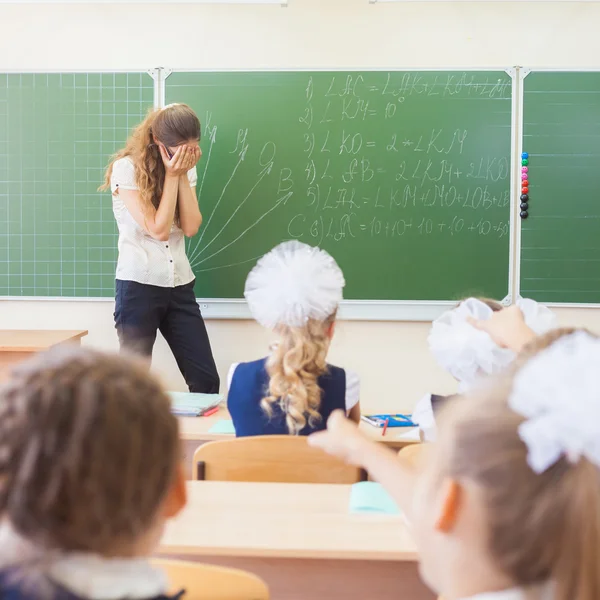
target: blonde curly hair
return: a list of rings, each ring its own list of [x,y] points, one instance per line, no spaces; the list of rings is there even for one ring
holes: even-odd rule
[[[270,378],[268,394],[261,402],[261,407],[270,418],[273,414],[273,406],[278,404],[286,417],[286,424],[291,435],[298,435],[307,423],[312,427],[318,424],[322,418],[319,411],[322,391],[317,379],[328,372],[326,358],[331,340],[331,329],[335,321],[336,313],[323,321],[310,319],[304,327],[279,326],[276,330],[280,339],[267,361],[266,368]]]

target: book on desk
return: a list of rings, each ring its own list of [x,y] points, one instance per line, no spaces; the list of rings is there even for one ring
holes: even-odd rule
[[[174,415],[179,416],[197,417],[206,416],[215,412],[224,400],[224,396],[220,394],[206,394],[179,392],[168,392],[172,402],[171,411]]]

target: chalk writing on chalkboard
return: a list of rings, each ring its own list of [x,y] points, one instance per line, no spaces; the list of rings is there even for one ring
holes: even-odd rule
[[[424,257],[420,267],[435,275],[479,252],[489,264],[491,254],[498,261],[496,281],[506,288],[508,265],[511,97],[511,80],[506,74],[369,72],[363,73],[318,73],[176,74],[167,81],[167,101],[186,101],[201,112],[209,138],[199,188],[200,203],[206,215],[202,233],[189,244],[190,262],[200,281],[220,272],[222,281],[235,272],[239,291],[250,264],[282,239],[296,239],[328,249],[342,264],[351,262],[360,281],[371,268],[370,262],[398,277],[407,270],[389,259],[398,252],[413,253],[415,262]],[[432,247],[440,248],[433,263]],[[456,289],[465,289],[466,275]]]

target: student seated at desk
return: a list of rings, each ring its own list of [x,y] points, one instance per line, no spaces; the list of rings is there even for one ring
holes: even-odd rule
[[[433,322],[428,341],[430,351],[438,363],[457,380],[459,394],[470,390],[484,376],[500,372],[512,362],[517,354],[514,350],[494,341],[486,331],[484,326],[477,327],[477,323],[484,323],[501,312],[510,313],[517,311],[522,315],[523,327],[534,336],[545,333],[555,326],[555,316],[549,309],[531,300],[519,299],[514,308],[506,309],[497,301],[483,298],[470,298],[461,302],[453,309],[445,313]],[[428,394],[417,403],[412,416],[413,421],[418,424],[423,441],[434,441],[436,433],[436,414],[453,397]]]
[[[600,413],[600,340],[583,331],[565,335],[505,373],[494,377],[475,393],[471,392],[448,405],[441,417],[438,438],[432,445],[420,474],[386,448],[363,437],[357,429],[339,414],[331,416],[328,431],[315,434],[308,442],[365,469],[391,493],[405,513],[419,552],[421,578],[443,598],[479,600],[595,600],[600,597]]]
[[[177,419],[171,414],[169,397],[148,373],[147,366],[128,359],[70,347],[52,350],[20,365],[0,393],[0,509],[3,519],[0,525],[0,599],[7,600],[166,600],[167,579],[147,561],[158,545],[166,521],[177,514],[186,503],[186,486],[182,471]]]
[[[229,374],[228,408],[238,437],[274,434],[308,435],[324,428],[328,417],[335,410],[342,410],[357,423],[360,418],[359,395],[360,386],[358,376],[350,371],[327,364],[326,358],[334,331],[336,314],[345,283],[343,274],[333,258],[325,251],[294,241],[281,244],[260,260],[249,276],[246,284],[245,295],[254,318],[262,325],[275,331],[279,338],[269,357],[252,362],[233,365]]]

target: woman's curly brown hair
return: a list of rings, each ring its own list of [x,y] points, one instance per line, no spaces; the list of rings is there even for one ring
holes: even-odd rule
[[[135,179],[143,204],[146,213],[158,209],[162,195],[165,177],[165,169],[156,140],[168,147],[174,147],[192,140],[199,140],[201,136],[201,127],[198,117],[190,107],[184,104],[173,104],[164,108],[150,111],[144,121],[137,126],[128,140],[124,148],[112,156],[105,174],[104,184],[98,189],[105,191],[110,189],[110,183],[114,161],[127,157],[133,161],[135,168]],[[179,215],[176,211],[176,223]]]

